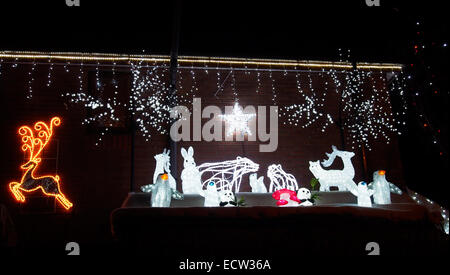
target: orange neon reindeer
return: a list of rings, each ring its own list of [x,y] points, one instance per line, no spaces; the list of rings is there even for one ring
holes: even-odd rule
[[[10,182],[9,187],[16,200],[20,202],[25,202],[25,197],[22,192],[32,192],[41,189],[45,195],[55,197],[58,202],[66,209],[70,209],[73,205],[63,194],[60,189],[60,178],[58,175],[52,176],[49,175],[37,177],[34,174],[41,160],[40,156],[43,150],[50,140],[53,133],[53,126],[58,126],[62,123],[59,117],[53,117],[51,120],[49,125],[41,121],[35,123],[34,130],[27,126],[20,127],[18,132],[21,138],[23,144],[21,148],[24,152],[29,152],[29,158],[27,162],[20,167],[24,171],[20,182]]]

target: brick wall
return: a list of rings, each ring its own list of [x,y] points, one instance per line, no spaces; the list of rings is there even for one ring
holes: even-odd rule
[[[98,133],[90,131],[80,123],[86,115],[86,110],[82,107],[69,104],[60,94],[79,91],[79,65],[71,65],[67,73],[61,65],[55,65],[52,74],[52,84],[47,87],[49,65],[37,65],[33,75],[33,96],[31,100],[25,99],[28,91],[30,64],[19,64],[15,69],[9,64],[3,63],[0,79],[0,92],[2,109],[1,130],[2,164],[0,168],[0,178],[2,185],[0,199],[13,207],[16,207],[7,191],[7,183],[20,177],[19,167],[23,159],[17,133],[18,127],[24,124],[31,124],[40,119],[47,121],[56,114],[62,118],[62,125],[55,130],[55,139],[59,140],[58,172],[62,179],[62,188],[66,194],[75,204],[74,214],[78,213],[91,218],[93,223],[102,223],[106,231],[109,211],[120,206],[130,188],[130,150],[131,140],[129,131],[107,134],[97,147]],[[343,146],[338,125],[330,125],[325,133],[314,125],[306,129],[284,125],[284,118],[279,118],[279,141],[278,150],[270,153],[259,153],[259,142],[187,142],[183,141],[178,143],[178,176],[182,172],[183,160],[179,151],[183,147],[193,146],[195,150],[195,159],[197,164],[208,162],[234,159],[238,156],[246,156],[261,165],[258,175],[264,175],[266,186],[270,184],[266,175],[267,167],[271,164],[281,164],[285,171],[294,175],[302,186],[308,186],[309,180],[313,177],[308,168],[308,161],[323,159],[326,152],[331,152],[331,145]],[[168,147],[168,136],[153,133],[152,139],[147,142],[137,133],[135,143],[135,191],[140,186],[151,182],[155,161],[153,156]],[[247,74],[243,71],[235,71],[236,87],[240,105],[272,105],[272,85],[268,70],[261,73],[261,86],[257,94],[256,73]],[[369,174],[378,169],[388,170],[387,178],[392,182],[403,183],[402,170],[397,143],[395,136],[390,144],[380,142],[373,145],[373,151],[366,151],[367,165]],[[202,106],[217,105],[223,109],[227,105],[233,105],[235,97],[231,85],[231,77],[224,83],[223,90],[214,96],[217,91],[216,70],[211,68],[207,73],[203,70],[195,70],[198,89],[195,95],[202,98]],[[273,77],[277,94],[276,103],[280,107],[295,102],[299,99],[294,72],[287,74],[273,71]],[[316,72],[311,74],[313,86],[317,92],[323,92],[325,81],[329,82],[326,111],[336,117],[338,109],[334,84],[327,76]],[[364,177],[361,150],[357,149],[353,162],[356,172],[355,181],[370,180]],[[190,90],[192,81],[190,69],[181,70],[181,87],[177,93],[186,93]],[[95,67],[84,66],[84,88],[89,88],[89,73],[94,71]],[[51,161],[41,166],[40,172],[54,173],[56,163]],[[309,87],[307,72],[301,72],[300,77],[303,90],[308,91]],[[248,177],[244,177],[241,191],[250,191]],[[130,93],[129,80],[126,85],[119,85],[120,93]],[[47,155],[54,156],[56,146],[50,146]],[[229,70],[221,70],[221,78],[223,82]],[[120,77],[129,79],[130,75],[125,71]],[[338,168],[343,165],[339,163],[332,167]],[[377,81],[376,85],[382,88],[382,83]],[[346,148],[350,149],[349,144],[344,144]]]

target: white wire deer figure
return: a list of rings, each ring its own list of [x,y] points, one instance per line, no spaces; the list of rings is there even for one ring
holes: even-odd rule
[[[331,186],[337,187],[341,191],[347,191],[356,192],[357,186],[353,180],[355,175],[355,171],[351,161],[351,158],[355,155],[353,152],[343,151],[338,150],[333,144],[332,149],[332,153],[326,153],[328,159],[323,160],[321,163],[324,167],[328,167],[332,165],[336,157],[340,157],[343,161],[344,167],[342,170],[326,170],[322,168],[319,161],[312,162],[311,160],[309,163],[310,164],[309,168],[313,175],[319,180],[320,186],[320,191],[330,191]]]
[[[192,163],[195,165],[193,157],[194,152],[191,146],[187,152],[183,147],[182,150],[182,154],[185,159],[185,168],[186,172],[183,169],[182,176],[183,180],[183,175],[189,172],[193,172],[191,176],[193,178],[197,178],[201,182],[199,194],[210,181],[214,182],[217,188],[217,191],[227,190],[237,192],[239,192],[243,175],[249,173],[258,171],[259,165],[247,158],[239,156],[234,160],[210,163],[204,163],[195,167],[191,167],[186,164]],[[190,179],[186,178],[187,184]],[[194,186],[198,184],[194,182]]]
[[[298,190],[298,184],[295,178],[292,174],[286,173],[282,168],[280,164],[277,165],[273,164],[268,167],[267,174],[270,180],[269,192],[271,193],[278,190],[283,189],[288,189],[294,191]]]

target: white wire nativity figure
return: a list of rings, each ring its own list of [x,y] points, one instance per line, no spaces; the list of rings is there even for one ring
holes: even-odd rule
[[[326,170],[322,168],[319,161],[312,162],[311,160],[309,163],[310,164],[309,168],[312,173],[314,177],[318,179],[320,184],[320,191],[330,191],[330,187],[337,187],[339,191],[345,191],[349,190],[353,193],[357,191],[357,186],[353,179],[355,175],[355,171],[351,161],[351,159],[355,154],[352,152],[342,151],[338,150],[333,144],[332,149],[332,153],[325,153],[329,158],[321,162],[324,167],[328,167],[332,165],[336,157],[340,157],[343,161],[344,167],[342,170]]]
[[[235,160],[231,160],[220,162],[204,163],[192,169],[192,167],[185,166],[185,169],[190,169],[190,172],[195,171],[194,178],[201,178],[201,189],[199,193],[202,194],[202,192],[210,182],[214,182],[218,192],[226,190],[235,192],[239,192],[243,175],[258,171],[259,165],[247,158],[238,156]],[[193,159],[193,148],[189,147],[187,153],[182,154],[185,159],[185,161],[195,163]],[[191,184],[186,177],[186,181],[183,181],[183,186],[186,184]],[[183,147],[181,151],[186,152],[186,151]],[[194,183],[195,185],[199,183]],[[184,171],[183,169],[182,176]]]
[[[298,189],[298,184],[295,178],[292,174],[286,173],[282,168],[280,164],[277,165],[273,164],[269,166],[267,171],[267,175],[270,180],[269,192],[271,193],[278,190],[284,189],[288,189],[293,191],[297,191],[299,188]]]

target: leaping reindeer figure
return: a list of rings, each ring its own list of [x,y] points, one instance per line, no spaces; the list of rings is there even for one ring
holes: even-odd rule
[[[60,178],[58,175],[52,176],[46,176],[36,177],[34,174],[41,160],[40,156],[43,150],[50,140],[53,133],[53,126],[59,126],[61,122],[60,118],[54,116],[51,120],[49,125],[41,121],[35,123],[34,130],[27,126],[20,127],[18,132],[21,138],[23,144],[21,148],[24,152],[29,152],[29,158],[27,162],[20,167],[24,171],[20,182],[11,182],[9,185],[10,190],[18,202],[25,202],[25,195],[21,192],[32,192],[40,189],[45,195],[55,197],[58,202],[66,209],[70,209],[73,205],[63,194],[60,189]]]
[[[341,190],[355,192],[357,187],[353,179],[355,175],[355,172],[352,164],[351,159],[355,154],[352,152],[342,151],[338,150],[333,144],[332,149],[332,153],[326,153],[328,159],[324,160],[321,162],[324,167],[328,167],[332,165],[336,157],[340,157],[343,161],[344,167],[342,170],[326,170],[321,167],[319,161],[313,162],[309,162],[310,165],[309,168],[313,175],[319,180],[320,184],[320,191],[330,191],[330,186],[336,186]]]

